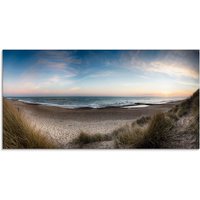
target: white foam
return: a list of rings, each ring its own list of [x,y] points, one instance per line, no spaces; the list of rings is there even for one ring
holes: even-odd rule
[[[150,106],[148,105],[131,105],[133,106],[128,106],[122,107],[127,109],[134,108],[142,108]]]

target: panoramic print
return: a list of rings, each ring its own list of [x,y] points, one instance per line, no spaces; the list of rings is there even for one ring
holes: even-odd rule
[[[3,149],[199,149],[199,50],[193,50],[3,50]]]

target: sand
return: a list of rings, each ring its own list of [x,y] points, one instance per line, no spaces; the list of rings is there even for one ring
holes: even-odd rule
[[[102,133],[100,134],[110,133],[114,130],[118,128],[127,124],[129,125],[135,120],[143,116],[150,116],[158,112],[165,112],[167,111],[179,102],[176,102],[159,105],[151,105],[147,107],[129,108],[131,109],[119,108],[91,109],[69,109],[57,107],[53,107],[41,105],[28,104],[16,101],[10,101],[26,118],[31,124],[41,131],[41,133],[46,135],[54,140],[60,147],[64,147],[71,141],[80,134],[81,131],[85,132],[89,134]]]

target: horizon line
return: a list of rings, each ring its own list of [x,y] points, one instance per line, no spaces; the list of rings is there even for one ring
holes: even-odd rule
[[[31,95],[29,96],[25,95],[27,96],[20,95],[12,96],[14,95],[9,95],[3,96],[5,95],[1,96],[5,98],[18,97],[187,97],[192,95],[193,93],[189,95],[180,95],[174,96],[176,95],[169,96],[171,95],[167,96],[169,95],[134,95],[130,96],[126,95],[120,95],[122,96],[118,95],[111,96],[107,95]]]

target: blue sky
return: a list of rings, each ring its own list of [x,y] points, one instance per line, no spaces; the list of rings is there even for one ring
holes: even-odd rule
[[[199,77],[199,51],[195,50],[182,50],[167,50],[102,50],[14,50],[3,50],[3,94],[6,96],[52,96],[56,95],[65,96],[77,95],[92,96],[178,96],[187,96],[193,93],[199,87],[198,83]]]

